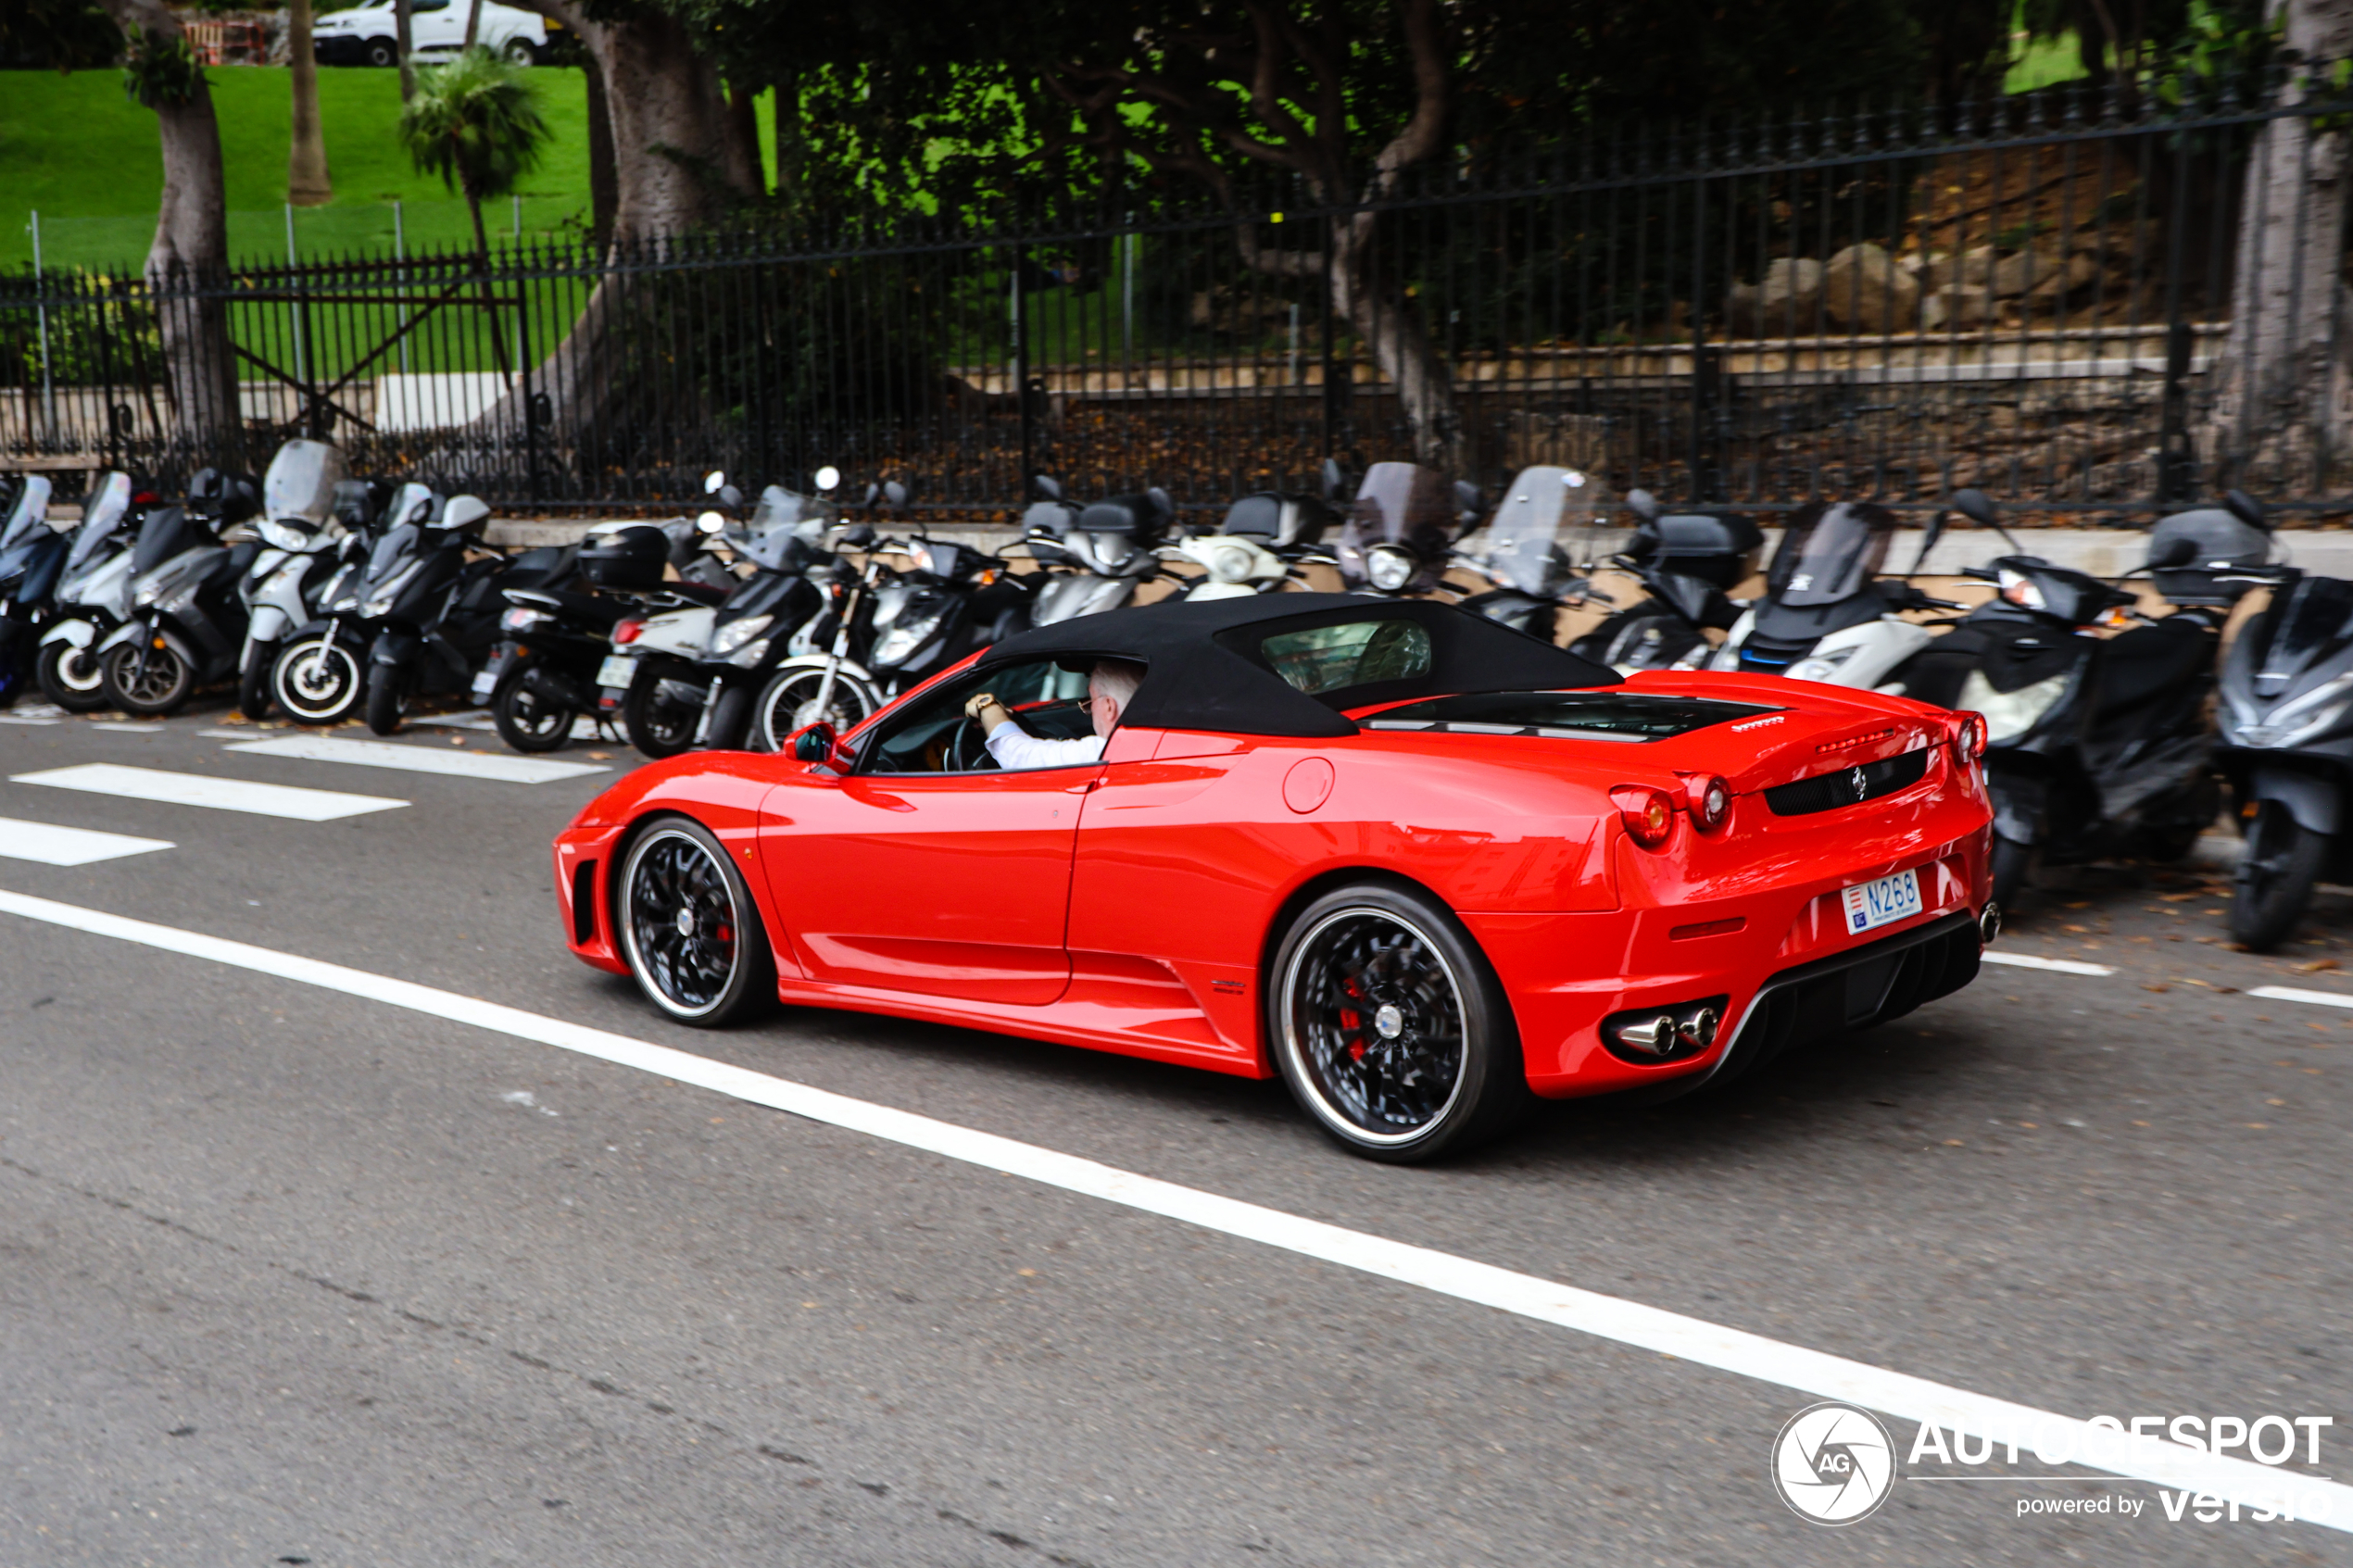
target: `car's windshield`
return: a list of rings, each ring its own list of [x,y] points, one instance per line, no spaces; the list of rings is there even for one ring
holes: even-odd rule
[[[1579,470],[1554,466],[1537,466],[1523,470],[1507,489],[1490,523],[1485,554],[1491,573],[1499,581],[1534,596],[1554,592],[1567,576],[1567,558],[1561,546],[1565,530],[1581,534],[1590,528],[1596,487]]]
[[[335,485],[350,477],[346,462],[339,449],[327,443],[298,438],[285,443],[272,459],[263,483],[264,515],[271,520],[304,521],[315,527],[326,521],[333,512]]]
[[[1789,530],[1776,552],[1768,584],[1781,601],[1793,606],[1830,604],[1852,596],[1883,567],[1895,524],[1894,515],[1875,505],[1841,503],[1818,511],[1808,508],[1793,515]]]
[[[69,566],[78,566],[96,551],[122,521],[130,506],[132,488],[128,474],[117,471],[106,474],[85,502],[81,526],[69,558]]]

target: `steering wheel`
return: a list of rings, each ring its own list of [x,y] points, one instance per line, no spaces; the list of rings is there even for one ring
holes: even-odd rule
[[[997,770],[998,764],[987,748],[985,730],[979,721],[968,717],[958,725],[947,748],[947,771],[962,772]]]

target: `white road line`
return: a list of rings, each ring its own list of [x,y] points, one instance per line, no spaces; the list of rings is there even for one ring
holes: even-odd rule
[[[0,857],[29,860],[67,868],[173,847],[170,842],[0,817]]]
[[[167,727],[162,721],[101,721],[91,723],[90,728],[102,731],[151,734],[164,733]]]
[[[2293,987],[2263,986],[2251,989],[2245,994],[2252,997],[2301,1003],[2353,1010],[2353,995],[2316,991]]]
[[[605,765],[564,762],[507,755],[484,754],[377,741],[346,741],[308,734],[232,746],[224,749],[244,754],[367,766],[520,784],[537,784],[610,771]]]
[[[255,738],[255,731],[217,728],[208,728],[195,731],[198,737],[221,739],[248,740]]]
[[[27,726],[48,726],[59,723],[61,720],[46,717],[14,715],[0,715],[0,723]]]
[[[2133,1442],[2081,1421],[1632,1302],[1144,1176],[1074,1156],[836,1094],[657,1045],[393,978],[30,896],[0,891],[0,912],[290,980],[543,1044],[927,1152],[1583,1333],[1825,1399],[1849,1401],[1911,1420],[1999,1441],[2068,1443],[2085,1468],[2276,1511],[2292,1507],[2298,1519],[2353,1532],[2353,1486],[2209,1454],[2150,1436]]]
[[[1981,956],[1982,962],[2070,974],[2092,976],[2108,976],[2118,972],[2113,967],[2082,961],[2048,959],[2029,955],[1985,951]]]
[[[236,811],[302,821],[321,822],[407,807],[406,800],[108,764],[85,764],[11,776],[9,782],[58,787],[127,798]]]

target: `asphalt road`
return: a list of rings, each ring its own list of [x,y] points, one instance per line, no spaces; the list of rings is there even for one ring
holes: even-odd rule
[[[1800,1520],[1769,1484],[1769,1445],[1809,1397],[469,1026],[213,962],[0,913],[0,1564],[2043,1563],[2353,1562],[2353,1536],[2300,1523],[2168,1521],[2153,1486],[2022,1457],[1944,1486],[1906,1478],[1873,1518],[1836,1531]],[[2342,1196],[2353,1138],[2353,1011],[2248,997],[2260,985],[2353,995],[2353,902],[2331,893],[2293,956],[2266,960],[2224,948],[2217,839],[2183,872],[2096,871],[2042,898],[2000,949],[2113,967],[2100,977],[2005,967],[1894,1026],[1793,1055],[1725,1095],[1655,1107],[1553,1105],[1506,1143],[1440,1169],[1389,1170],[1339,1154],[1269,1085],[977,1034],[810,1010],[730,1033],[682,1030],[562,950],[547,884],[548,836],[634,755],[600,746],[609,773],[526,784],[237,752],[214,710],[141,729],[0,723],[0,777],[97,763],[397,798],[402,807],[311,822],[0,781],[0,818],[169,841],[170,847],[71,867],[0,857],[0,887],[502,1002],[1352,1228],[2068,1414],[2333,1416],[2313,1475],[2353,1442],[2353,1230]],[[399,745],[503,757],[494,735],[419,729]],[[2107,1499],[2110,1512],[2020,1517],[2032,1498]]]

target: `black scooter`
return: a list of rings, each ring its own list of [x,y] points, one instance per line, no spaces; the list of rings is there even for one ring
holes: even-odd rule
[[[144,521],[132,560],[132,618],[97,646],[106,698],[125,712],[145,716],[169,715],[185,703],[198,686],[234,674],[243,646],[248,610],[238,589],[263,547],[258,538],[229,545],[221,535],[260,510],[259,489],[251,478],[207,468],[193,478],[183,505],[155,509]]]
[[[2145,567],[2175,612],[2153,621],[2133,613],[2133,596],[2095,577],[2019,552],[1965,574],[1994,583],[1997,592],[1899,671],[1905,696],[1982,715],[1989,729],[1985,765],[1995,813],[1992,894],[1997,905],[2013,908],[2035,864],[2069,865],[2125,854],[2162,862],[2185,858],[2220,808],[2208,709],[2222,623],[2271,546],[2268,532],[2236,513],[2203,508],[2163,520],[2152,531]],[[1962,491],[1953,508],[1982,525],[2001,531],[1992,502],[1980,492]]]
[[[1749,607],[1730,597],[1730,590],[1755,573],[1765,543],[1761,529],[1745,514],[1718,511],[1668,512],[1650,493],[1638,489],[1628,494],[1627,506],[1638,520],[1631,542],[1610,564],[1635,577],[1643,586],[1646,597],[1611,612],[1596,628],[1571,643],[1571,651],[1624,671],[1697,666],[1708,658],[1707,630],[1730,632]]]
[[[503,638],[472,683],[473,698],[488,703],[501,738],[518,752],[535,753],[558,750],[571,739],[576,718],[586,716],[605,724],[598,704],[598,671],[611,650],[611,630],[623,619],[643,613],[663,586],[663,568],[673,553],[672,539],[660,526],[640,523],[585,541],[577,557],[580,578],[593,592],[550,588],[505,587],[501,592],[510,607],[499,620]]]

